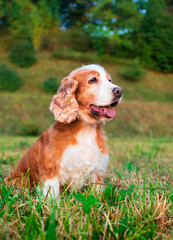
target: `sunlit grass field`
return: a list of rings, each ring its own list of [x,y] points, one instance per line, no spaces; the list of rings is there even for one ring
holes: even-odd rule
[[[17,67],[9,62],[7,52],[0,52],[0,63],[5,63],[8,67],[17,71],[23,80],[22,88],[14,92],[0,91],[1,106],[0,111],[0,212],[0,239],[138,239],[173,239],[173,147],[173,75],[160,73],[146,70],[146,74],[141,81],[134,83],[124,80],[119,73],[124,65],[103,63],[104,68],[112,75],[113,82],[123,88],[124,96],[121,105],[117,107],[117,113],[116,118],[104,126],[108,140],[108,144],[110,155],[110,161],[105,179],[105,184],[100,192],[95,188],[99,186],[86,186],[78,192],[61,189],[61,194],[58,200],[48,200],[34,190],[30,193],[26,190],[15,190],[3,184],[3,178],[8,175],[22,155],[37,138],[27,134],[40,134],[54,122],[53,115],[48,109],[52,97],[55,93],[48,93],[43,90],[43,81],[50,77],[57,77],[58,83],[75,68],[90,62],[53,58],[51,52],[43,52],[37,53],[37,63],[28,69]]]
[[[102,191],[98,190],[93,186],[87,185],[80,192],[70,191],[67,189],[61,190],[61,197],[57,200],[49,200],[40,195],[34,190],[30,194],[27,189],[23,191],[19,189],[14,192],[12,188],[3,186],[3,180],[1,177],[0,194],[0,238],[3,239],[172,239],[173,235],[172,229],[173,225],[173,168],[172,164],[173,154],[173,140],[169,138],[165,139],[161,138],[130,138],[110,138],[108,142],[110,153],[110,162]],[[6,176],[25,151],[36,139],[36,137],[14,137],[4,136],[0,141],[0,154],[1,175]]]

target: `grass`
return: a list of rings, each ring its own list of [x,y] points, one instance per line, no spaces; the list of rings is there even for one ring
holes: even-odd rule
[[[147,70],[144,78],[139,83],[132,83],[125,80],[118,74],[123,66],[117,64],[104,62],[103,65],[112,76],[113,82],[123,88],[124,94],[122,105],[117,110],[117,118],[105,127],[110,136],[139,136],[170,137],[173,133],[173,104],[173,96],[172,92],[173,86],[173,74],[162,74]],[[13,93],[5,91],[0,91],[0,101],[3,102],[0,113],[0,134],[13,134],[17,135],[24,134],[21,130],[21,125],[25,127],[31,123],[35,124],[39,127],[36,132],[40,133],[54,121],[53,116],[48,109],[52,97],[54,93],[48,93],[43,90],[43,86],[44,80],[52,76],[57,76],[59,81],[69,74],[74,68],[79,67],[83,64],[94,63],[96,62],[93,60],[89,62],[85,60],[77,61],[66,59],[56,59],[52,58],[52,53],[48,52],[43,52],[37,53],[38,62],[27,70],[16,66],[9,62],[7,52],[1,52],[0,58],[0,62],[4,63],[11,69],[17,70],[24,83],[21,89]]]
[[[12,93],[5,91],[0,92],[1,109],[0,114],[0,176],[0,232],[0,239],[138,239],[173,239],[173,185],[173,168],[172,164],[173,154],[173,96],[172,92],[173,86],[173,74],[162,74],[147,70],[145,76],[140,82],[132,83],[125,80],[118,74],[124,65],[115,63],[111,63],[105,59],[100,59],[103,65],[112,76],[114,83],[123,88],[124,94],[123,102],[117,109],[117,118],[104,126],[109,137],[108,145],[110,152],[110,161],[102,192],[90,187],[86,186],[79,192],[64,190],[57,201],[45,199],[35,191],[29,193],[27,189],[15,191],[11,187],[3,185],[3,177],[9,173],[23,154],[36,139],[36,137],[16,136],[40,133],[54,121],[53,116],[48,109],[53,93],[47,93],[42,88],[44,80],[54,75],[60,80],[69,74],[74,68],[79,67],[83,64],[95,63],[98,58],[91,54],[87,56],[88,62],[81,54],[76,58],[81,60],[77,62],[75,56],[71,57],[67,56],[63,59],[59,58],[53,58],[51,52],[43,52],[37,53],[37,63],[28,69],[18,67],[9,62],[7,53],[0,50],[0,62],[17,71],[23,80],[22,88]],[[73,55],[77,53],[69,53]]]
[[[39,196],[35,191],[31,192],[19,190],[16,192],[2,184],[0,186],[0,238],[5,239],[108,239],[172,239],[173,235],[172,229],[173,225],[173,188],[172,184],[173,178],[172,164],[173,152],[173,140],[170,138],[110,138],[108,142],[110,153],[110,162],[105,180],[105,184],[103,192],[91,188],[91,186],[86,186],[79,192],[64,190],[58,200],[45,200],[41,193]],[[3,176],[8,173],[25,151],[36,139],[35,137],[14,137],[4,136],[0,140],[0,148],[1,154],[0,158],[1,172]]]

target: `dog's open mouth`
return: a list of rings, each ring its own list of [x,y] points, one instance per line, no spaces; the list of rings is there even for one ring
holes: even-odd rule
[[[108,118],[114,118],[116,116],[116,112],[115,109],[111,108],[114,107],[116,107],[118,104],[118,100],[109,105],[105,106],[97,106],[93,104],[90,105],[91,113],[91,115],[99,117],[100,116]]]

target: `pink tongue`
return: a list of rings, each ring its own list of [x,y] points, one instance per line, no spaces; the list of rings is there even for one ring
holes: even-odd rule
[[[114,118],[116,114],[115,110],[111,108],[103,108],[106,113],[110,118]]]
[[[106,115],[111,118],[114,118],[116,114],[115,110],[111,108],[107,107],[108,108],[104,107],[106,108],[102,107],[98,107],[93,105],[92,108],[96,111],[100,113],[100,115],[105,116]]]

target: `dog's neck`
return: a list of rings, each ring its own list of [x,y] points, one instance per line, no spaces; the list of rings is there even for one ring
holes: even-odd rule
[[[92,128],[101,128],[102,126],[103,124],[104,126],[105,122],[89,121],[86,121],[82,119],[78,118],[73,122],[79,123],[83,125],[83,127]]]
[[[104,122],[106,121],[104,121],[100,119],[98,119],[88,116],[81,111],[79,111],[78,114],[77,119],[75,121],[77,120],[84,123],[86,125],[96,126],[100,126],[106,123]]]

